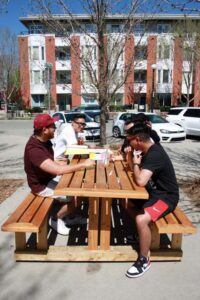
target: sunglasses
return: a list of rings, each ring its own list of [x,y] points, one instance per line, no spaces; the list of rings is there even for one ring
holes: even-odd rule
[[[86,123],[84,123],[75,121],[73,122],[80,126],[85,127],[86,125]]]

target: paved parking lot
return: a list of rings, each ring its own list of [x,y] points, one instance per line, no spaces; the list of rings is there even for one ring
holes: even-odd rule
[[[32,126],[33,122],[32,120],[0,120],[0,167],[1,169],[0,178],[26,178],[23,169],[23,157],[24,147],[27,141],[33,130]],[[167,151],[173,162],[178,177],[184,178],[188,176],[196,177],[200,177],[200,168],[198,167],[200,164],[200,139],[191,139],[191,138],[180,142],[164,143],[162,144]],[[112,136],[112,121],[110,120],[107,124],[107,138],[108,144],[121,144],[123,139],[117,139]]]

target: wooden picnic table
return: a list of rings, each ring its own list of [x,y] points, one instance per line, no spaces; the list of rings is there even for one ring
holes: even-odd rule
[[[93,250],[110,250],[110,238],[111,216],[111,209],[112,199],[124,199],[121,201],[126,201],[127,198],[144,199],[148,199],[148,194],[145,188],[137,186],[133,178],[133,174],[128,169],[125,162],[119,161],[110,162],[108,166],[104,166],[104,164],[97,161],[95,167],[91,169],[87,169],[63,175],[55,191],[55,195],[61,195],[83,197],[89,197],[89,217],[88,240],[88,251]],[[70,164],[73,165],[80,162],[85,158],[75,158],[71,160]]]

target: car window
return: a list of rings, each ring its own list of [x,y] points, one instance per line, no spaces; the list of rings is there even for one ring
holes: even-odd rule
[[[100,107],[98,106],[89,106],[91,107],[86,107],[85,110],[100,110]]]
[[[177,115],[184,109],[170,109],[168,114],[171,115]]]
[[[184,112],[184,116],[198,118],[200,118],[200,109],[187,109],[185,113]]]
[[[158,123],[156,124],[161,123],[167,123],[169,122],[165,119],[157,115],[148,115],[148,117],[151,123],[155,124]]]
[[[64,123],[65,122],[67,121],[65,120],[63,115],[60,113],[56,113],[53,115],[53,117],[57,117],[58,116],[60,121],[61,119]]]
[[[67,122],[71,122],[73,120],[74,116],[74,114],[65,114],[65,119],[66,117]]]
[[[72,122],[72,121],[74,118],[76,114],[73,114],[67,113],[66,112],[65,117],[67,121],[68,122]],[[86,118],[86,119],[87,124],[89,122],[93,122],[93,119],[89,117],[89,116],[85,114]]]
[[[135,115],[131,113],[124,113],[126,114],[122,114],[119,119],[119,120],[123,120],[125,122],[129,119],[130,119]]]

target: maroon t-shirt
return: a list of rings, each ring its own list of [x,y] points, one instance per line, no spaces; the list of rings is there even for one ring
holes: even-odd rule
[[[29,186],[31,189],[33,193],[38,193],[44,190],[49,182],[50,181],[55,177],[55,176],[46,172],[41,169],[40,168],[41,163],[47,159],[49,159],[53,160],[53,152],[52,145],[51,141],[43,142],[40,141],[33,136],[32,135],[26,145],[24,155],[24,168],[27,175],[27,179]]]

